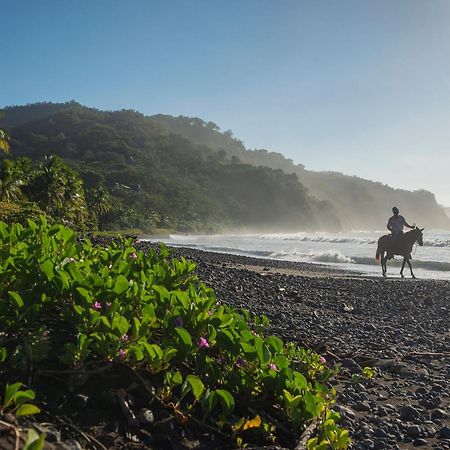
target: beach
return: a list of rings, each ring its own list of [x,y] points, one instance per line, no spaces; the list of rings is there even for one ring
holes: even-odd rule
[[[280,261],[203,251],[196,249],[178,247],[171,250],[174,257],[183,257],[195,261],[200,279],[215,290],[218,301],[239,308],[244,308],[257,315],[267,315],[271,323],[269,331],[285,339],[315,350],[326,358],[328,365],[340,364],[340,373],[335,382],[337,393],[336,409],[342,414],[341,424],[349,429],[355,449],[403,449],[420,447],[426,449],[450,449],[450,332],[449,328],[450,282],[443,280],[420,280],[376,277],[345,270],[336,270],[324,265]],[[376,368],[375,378],[367,379],[362,375],[365,367]],[[142,242],[136,245],[142,250],[155,244]]]

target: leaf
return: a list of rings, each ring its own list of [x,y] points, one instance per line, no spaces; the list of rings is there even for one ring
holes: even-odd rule
[[[229,391],[222,389],[216,389],[218,390],[214,391],[220,398],[221,403],[225,414],[230,414],[233,410],[235,406],[235,402],[233,397]]]
[[[24,391],[18,391],[14,396],[14,404],[17,406],[24,404],[25,402],[29,400],[33,400],[35,398],[35,394],[34,391],[30,390],[26,390]]]
[[[4,347],[0,347],[0,362],[4,362],[6,360],[7,356],[7,349]]]
[[[174,384],[178,384],[179,385],[183,383],[183,379],[181,373],[178,371],[173,374],[172,381]]]
[[[88,290],[82,287],[78,287],[77,286],[76,291],[81,297],[85,302],[86,307],[87,306],[90,306],[93,302],[92,303],[92,298]]]
[[[204,385],[200,378],[194,375],[189,375],[186,377],[186,381],[190,387],[193,394],[196,400],[200,399],[205,389]]]
[[[261,419],[259,415],[256,415],[256,416],[254,419],[248,420],[245,422],[242,429],[245,430],[253,428],[257,428],[261,426]]]
[[[176,327],[174,330],[175,332],[178,336],[185,346],[191,348],[193,344],[192,345],[192,340],[190,335],[187,330],[181,327]]]
[[[114,284],[114,286],[113,291],[117,294],[119,295],[125,292],[129,287],[129,283],[128,279],[124,276],[122,275],[118,275]]]
[[[30,404],[22,404],[16,412],[16,417],[31,415],[36,414],[40,412],[40,410],[37,406]]]
[[[17,382],[11,385],[7,384],[5,391],[4,402],[4,407],[8,406],[13,402],[16,392],[21,388],[22,384],[21,382]]]
[[[54,277],[54,267],[53,263],[49,260],[47,260],[40,264],[40,268],[45,275],[48,281],[51,281]]]
[[[43,433],[39,435],[34,429],[30,428],[28,431],[26,442],[24,446],[23,445],[22,450],[41,450],[44,448],[45,440],[45,433]]]
[[[20,308],[24,306],[24,303],[19,293],[14,291],[9,291],[8,294],[18,308]]]

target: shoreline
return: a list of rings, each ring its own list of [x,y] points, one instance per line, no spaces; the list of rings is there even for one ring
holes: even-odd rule
[[[185,257],[196,262],[199,278],[215,290],[218,301],[239,308],[246,308],[251,314],[267,315],[271,323],[269,332],[322,354],[331,365],[340,364],[341,372],[337,379],[337,408],[342,416],[342,425],[349,429],[355,449],[403,449],[420,447],[426,449],[450,449],[450,282],[446,280],[371,277],[322,265],[273,260],[217,253],[183,247],[169,247],[173,257]],[[375,367],[377,374],[373,380],[365,380],[361,375],[364,367]],[[135,246],[142,250],[156,244],[141,242]]]

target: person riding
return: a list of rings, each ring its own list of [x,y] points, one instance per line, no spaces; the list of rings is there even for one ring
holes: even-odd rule
[[[403,230],[404,226],[412,229],[415,228],[415,225],[409,225],[403,216],[399,214],[399,209],[395,206],[392,208],[393,216],[389,218],[387,225],[387,229],[391,232],[392,238],[392,249],[390,253],[389,251],[389,256],[392,257],[396,248],[401,242],[403,235]]]

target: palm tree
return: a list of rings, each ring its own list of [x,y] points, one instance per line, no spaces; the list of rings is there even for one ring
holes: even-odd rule
[[[0,129],[0,150],[1,150],[6,153],[8,153],[9,149],[9,144],[8,142],[9,138],[7,133],[6,132],[6,131]]]
[[[87,210],[82,181],[73,170],[68,167],[59,157],[53,156],[46,157],[36,171],[30,185],[30,198],[38,203],[41,209],[56,219],[62,221],[68,225],[77,226],[83,225],[87,216]]]
[[[111,210],[112,204],[108,191],[102,186],[94,189],[90,189],[87,193],[87,199],[90,210],[99,218],[104,216]]]
[[[26,185],[26,180],[23,174],[19,164],[11,160],[5,160],[0,163],[0,199],[9,203],[24,200],[25,196],[22,190],[22,186]]]

